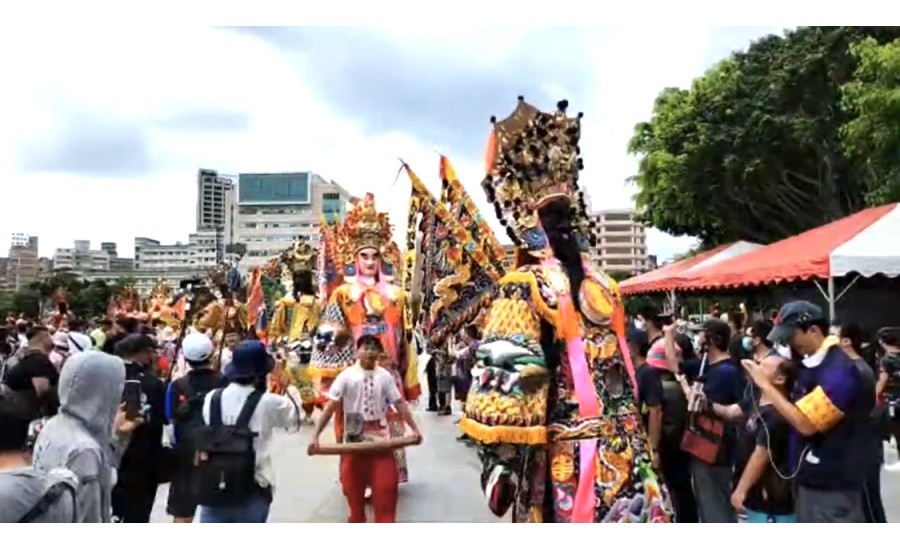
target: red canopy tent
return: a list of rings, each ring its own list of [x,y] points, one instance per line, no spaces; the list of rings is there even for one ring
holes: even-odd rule
[[[749,286],[804,280],[827,279],[829,283],[828,292],[822,291],[833,308],[835,300],[830,260],[833,251],[872,225],[895,208],[895,203],[883,206],[871,208],[759,249],[753,250],[734,258],[678,276],[672,282],[678,290],[694,290]]]
[[[667,265],[656,270],[633,277],[624,281],[619,284],[620,292],[624,295],[669,291],[678,287],[675,283],[679,277],[696,270],[727,260],[745,253],[749,250],[760,247],[760,245],[743,241],[723,245],[711,250],[703,252],[689,258]]]

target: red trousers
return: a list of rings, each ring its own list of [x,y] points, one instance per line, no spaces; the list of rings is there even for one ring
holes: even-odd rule
[[[350,512],[348,523],[366,523],[365,500],[365,487],[372,487],[372,505],[375,523],[395,523],[398,498],[398,486],[399,480],[397,464],[393,452],[379,454],[371,454],[345,455],[341,456],[341,471],[340,475],[343,491],[347,499]]]

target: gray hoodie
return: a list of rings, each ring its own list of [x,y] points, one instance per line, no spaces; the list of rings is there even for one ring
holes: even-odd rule
[[[121,400],[125,381],[124,363],[120,358],[98,351],[89,351],[73,355],[62,369],[58,386],[60,405],[59,413],[48,421],[37,438],[34,453],[34,467],[46,473],[58,468],[68,468],[77,476],[79,484],[77,499],[78,522],[88,523],[111,522],[111,492],[115,483],[114,472],[127,442],[114,437],[114,419]]]
[[[64,492],[47,510],[43,515],[35,518],[34,523],[72,523],[76,509],[72,495],[77,494],[78,482],[77,477],[69,470],[59,469],[45,473],[29,467],[0,472],[0,523],[13,523],[18,522],[35,507],[48,490],[58,483],[65,483],[71,489]]]

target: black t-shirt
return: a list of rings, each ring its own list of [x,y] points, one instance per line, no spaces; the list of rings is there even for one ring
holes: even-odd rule
[[[129,445],[121,461],[120,472],[127,470],[139,471],[143,469],[155,472],[157,467],[162,466],[163,454],[162,438],[163,428],[167,421],[165,414],[165,400],[166,386],[161,380],[149,372],[147,368],[131,363],[126,363],[126,380],[139,380],[141,388],[141,397],[144,408],[145,423],[137,428],[132,434]]]
[[[741,374],[741,369],[730,357],[707,365],[700,379],[702,383],[704,393],[709,403],[713,403],[725,406],[739,403],[743,397],[746,386]],[[738,431],[736,427],[726,424],[724,428],[722,447],[716,461],[717,465],[733,465],[737,443]]]
[[[20,361],[9,369],[4,382],[10,389],[19,393],[26,397],[31,405],[33,418],[55,415],[58,409],[58,402],[57,389],[59,374],[46,353],[36,350],[29,350]],[[51,390],[39,398],[34,387],[33,379],[45,378],[50,382]]]
[[[791,481],[783,479],[778,472],[785,476],[789,476],[793,470],[790,465],[790,428],[786,421],[780,416],[772,405],[760,405],[752,409],[744,426],[737,449],[736,467],[743,471],[757,447],[767,449],[769,464],[762,476],[749,491],[744,505],[751,511],[774,515],[787,515],[793,513],[793,494]]]
[[[648,429],[649,411],[650,408],[663,407],[664,400],[662,381],[659,370],[645,363],[636,370],[635,375],[637,384],[639,405],[644,426]]]

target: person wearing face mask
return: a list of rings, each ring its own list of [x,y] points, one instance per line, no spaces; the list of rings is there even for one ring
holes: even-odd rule
[[[796,514],[799,523],[864,523],[863,490],[867,469],[859,466],[865,462],[867,424],[869,420],[870,402],[856,364],[841,348],[839,338],[829,335],[829,324],[823,311],[819,306],[806,301],[794,301],[783,306],[776,317],[768,340],[789,346],[804,359],[798,371],[797,380],[790,399],[782,394],[753,362],[745,362],[744,366],[755,386],[795,431],[790,462],[797,487]]]
[[[158,345],[152,337],[142,334],[130,334],[116,344],[116,353],[125,361],[126,381],[139,381],[145,421],[132,435],[131,442],[122,458],[118,471],[118,481],[112,493],[113,516],[121,523],[148,523],[159,483],[164,482],[164,465],[168,462],[162,442],[164,425],[168,423],[165,413],[165,403],[166,385],[154,375]]]
[[[701,523],[733,523],[738,521],[731,503],[733,470],[737,440],[737,430],[732,426],[724,426],[718,451],[713,462],[708,463],[695,456],[691,460],[691,470]],[[729,406],[739,403],[744,395],[745,383],[737,365],[728,352],[731,336],[730,326],[724,321],[714,318],[705,322],[701,334],[701,348],[706,356],[705,365],[701,370],[698,381],[702,386],[702,397],[713,406]]]

